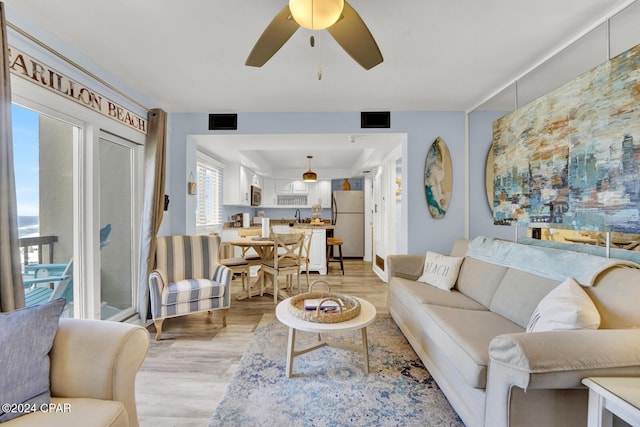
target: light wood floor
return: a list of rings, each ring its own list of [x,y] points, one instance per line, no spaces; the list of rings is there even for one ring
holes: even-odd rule
[[[241,290],[241,283],[238,277],[232,281],[232,301],[226,328],[221,327],[221,312],[214,312],[210,318],[205,313],[168,319],[164,323],[162,340],[155,342],[155,327],[149,327],[152,338],[149,352],[136,378],[136,397],[140,427],[195,426],[206,426],[239,362],[257,325],[264,313],[273,313],[275,309],[272,296],[255,297],[250,300],[237,301],[235,297]],[[331,263],[329,275],[310,274],[310,281],[325,280],[330,283],[332,292],[346,293],[364,298],[373,304],[380,314],[387,312],[386,305],[387,284],[380,280],[372,271],[372,264],[359,260],[345,260],[345,276],[340,275],[339,264]],[[301,279],[306,283],[304,274]]]

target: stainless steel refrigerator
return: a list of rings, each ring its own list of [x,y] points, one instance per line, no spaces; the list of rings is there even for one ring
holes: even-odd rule
[[[364,255],[364,191],[334,191],[332,197],[332,223],[334,226],[334,236],[342,239],[344,243],[342,248],[344,257],[355,257],[362,258]]]

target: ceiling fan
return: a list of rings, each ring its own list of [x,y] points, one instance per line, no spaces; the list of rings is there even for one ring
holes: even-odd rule
[[[326,29],[341,47],[359,64],[364,68],[368,70],[384,61],[382,55],[376,42],[368,28],[360,16],[347,1],[339,0],[290,0],[288,4],[276,15],[264,31],[256,43],[245,62],[247,66],[261,67],[284,45],[300,26],[314,30]],[[310,44],[314,45],[313,36]]]

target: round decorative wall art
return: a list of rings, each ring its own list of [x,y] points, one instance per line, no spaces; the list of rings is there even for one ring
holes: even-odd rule
[[[494,184],[493,180],[494,176],[494,168],[493,163],[494,159],[493,150],[493,145],[491,145],[489,149],[486,157],[485,166],[485,189],[488,203],[490,209],[493,215],[494,207],[493,208],[494,201]]]
[[[431,145],[428,151],[425,163],[424,180],[426,198],[429,211],[432,217],[437,219],[444,217],[448,208],[450,202],[452,189],[452,164],[451,159],[447,145],[442,138],[437,137]]]

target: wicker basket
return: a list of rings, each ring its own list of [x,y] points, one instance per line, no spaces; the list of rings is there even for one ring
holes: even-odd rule
[[[361,306],[359,301],[355,298],[348,295],[331,293],[329,289],[329,292],[314,292],[312,287],[316,284],[323,283],[329,288],[329,284],[321,280],[312,282],[309,288],[309,292],[298,295],[290,298],[289,312],[295,316],[306,321],[321,323],[336,323],[346,321],[355,318],[360,314]],[[328,313],[321,311],[320,306],[327,301],[333,301],[339,304],[339,312]],[[316,310],[306,310],[304,306],[304,299],[321,299]]]

